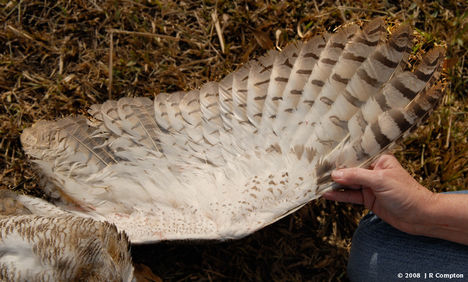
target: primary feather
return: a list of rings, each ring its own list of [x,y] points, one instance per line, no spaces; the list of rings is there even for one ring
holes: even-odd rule
[[[330,176],[331,170],[339,167],[364,166],[417,125],[438,103],[442,96],[441,86],[431,86],[439,75],[439,67],[444,55],[443,49],[438,47],[428,52],[415,70],[408,69],[407,63],[412,41],[412,31],[408,25],[397,26],[388,36],[382,19],[376,19],[360,28],[356,23],[343,27],[333,34],[318,35],[307,42],[288,45],[282,52],[270,51],[264,56],[250,62],[218,82],[209,82],[196,91],[157,94],[154,101],[144,98],[124,98],[91,107],[92,122],[82,117],[68,118],[54,122],[39,122],[22,134],[21,140],[25,150],[42,171],[49,183],[47,187],[61,209],[110,222],[126,232],[133,243],[179,239],[223,239],[243,237],[289,214],[333,187]]]

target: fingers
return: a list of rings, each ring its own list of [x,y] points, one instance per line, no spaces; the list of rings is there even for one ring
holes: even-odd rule
[[[389,154],[386,154],[381,156],[370,166],[374,169],[386,169],[398,167],[401,167],[400,163],[398,161],[394,156]]]
[[[336,170],[332,172],[332,177],[334,181],[345,186],[350,187],[360,187],[364,186],[373,189],[382,185],[385,177],[384,177],[388,172],[384,170],[389,170],[398,169],[403,170],[403,169],[398,161],[394,156],[390,155],[381,155],[373,164],[373,169],[353,168],[348,168]]]
[[[347,169],[334,170],[331,175],[334,181],[345,186],[352,187],[358,187],[362,186],[369,187],[374,187],[379,181],[379,177],[375,171],[361,168],[345,168]]]
[[[341,202],[345,202],[357,204],[363,204],[363,198],[362,191],[360,190],[346,190],[344,191],[330,191],[323,194],[323,197],[328,200],[332,200]]]
[[[370,166],[368,167],[372,169],[378,164],[376,163],[382,162],[382,160],[394,158],[394,156],[393,155],[389,153],[386,153],[380,156],[372,162]]]

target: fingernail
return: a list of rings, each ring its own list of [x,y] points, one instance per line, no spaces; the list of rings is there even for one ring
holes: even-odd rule
[[[332,177],[335,178],[343,178],[344,174],[341,170],[333,170],[332,173]]]

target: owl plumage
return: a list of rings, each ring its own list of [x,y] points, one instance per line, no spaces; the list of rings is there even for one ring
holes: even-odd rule
[[[412,29],[407,25],[395,26],[389,35],[382,19],[376,19],[361,27],[353,23],[343,27],[333,34],[321,34],[305,42],[291,44],[281,51],[270,51],[264,56],[251,61],[219,82],[210,82],[195,91],[158,94],[153,101],[147,98],[123,98],[90,107],[91,121],[82,116],[65,118],[57,121],[40,121],[22,133],[21,139],[24,149],[43,174],[45,191],[54,199],[54,204],[61,210],[115,224],[119,230],[126,232],[133,243],[188,239],[227,239],[243,237],[293,212],[335,186],[329,175],[334,168],[365,166],[420,124],[441,100],[443,83],[434,83],[439,77],[440,65],[444,57],[444,48],[436,47],[425,54],[414,69],[407,65],[412,45]]]
[[[133,267],[129,250],[130,245],[127,236],[122,232],[118,232],[114,225],[56,210],[51,204],[39,199],[17,194],[8,190],[0,190],[0,280],[5,281],[134,281],[133,272]],[[47,213],[47,210],[51,215],[37,215],[33,213]]]

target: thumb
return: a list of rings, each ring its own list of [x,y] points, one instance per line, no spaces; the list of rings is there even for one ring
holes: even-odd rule
[[[379,178],[377,175],[376,171],[371,170],[362,168],[346,168],[344,169],[334,170],[331,175],[334,181],[345,186],[354,188],[367,187],[372,189],[374,187],[379,183]]]

